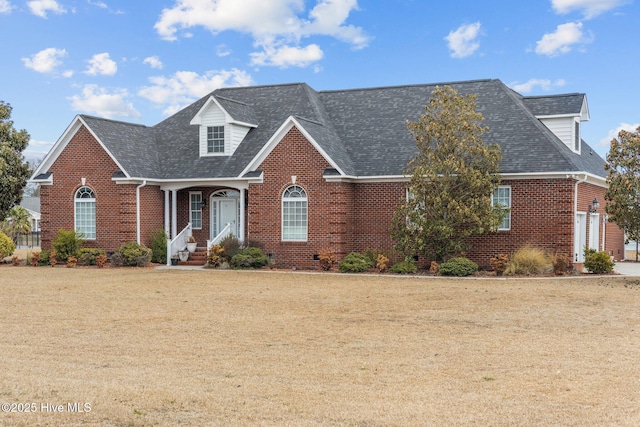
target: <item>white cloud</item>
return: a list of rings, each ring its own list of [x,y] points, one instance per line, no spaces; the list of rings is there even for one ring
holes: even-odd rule
[[[251,76],[244,71],[236,69],[212,71],[207,72],[203,75],[188,71],[180,71],[169,77],[157,76],[148,78],[152,85],[141,89],[138,95],[151,101],[156,104],[166,106],[163,114],[170,115],[217,88],[233,86],[247,86],[253,84]]]
[[[536,44],[535,52],[541,55],[556,56],[570,52],[574,45],[586,44],[591,42],[593,38],[585,36],[582,30],[583,26],[582,22],[571,22],[564,24],[558,25],[555,32],[546,34]]]
[[[309,57],[318,56],[309,46],[301,48],[299,45],[301,38],[320,35],[333,37],[350,44],[357,49],[362,49],[368,45],[370,38],[361,27],[345,24],[351,11],[357,9],[357,0],[319,0],[305,17],[305,0],[245,0],[241,2],[236,0],[177,0],[172,8],[164,9],[154,27],[162,38],[168,40],[177,40],[179,31],[197,27],[202,27],[214,33],[230,30],[250,34],[254,39],[254,44],[263,48],[264,52],[256,52],[259,57],[275,50],[279,51],[288,46],[295,50],[307,52]],[[265,65],[273,62],[277,66],[285,65],[277,61],[265,61]],[[299,55],[293,55],[293,62],[299,63]],[[266,40],[272,41],[268,46]]]
[[[480,34],[481,26],[480,22],[474,22],[476,23],[462,25],[457,29],[449,33],[445,39],[448,43],[448,46],[451,51],[451,57],[456,58],[464,58],[473,54],[480,46],[480,45],[477,39]]]
[[[263,51],[249,54],[252,58],[251,62],[253,65],[276,66],[282,68],[288,68],[289,66],[304,67],[318,61],[323,57],[323,53],[319,46],[314,43],[303,48],[298,47],[286,46],[277,47],[269,43],[263,44]]]
[[[133,107],[132,103],[126,101],[129,95],[126,89],[120,89],[110,94],[106,89],[93,84],[84,85],[81,96],[80,94],[67,99],[71,100],[73,110],[95,114],[99,116],[111,119],[116,117],[127,118],[136,118],[140,117],[140,113]]]
[[[9,14],[13,8],[11,4],[8,0],[0,0],[0,13],[2,13]]]
[[[85,73],[89,75],[114,75],[117,71],[117,65],[115,61],[111,60],[108,53],[102,53],[96,54],[88,61],[89,64]]]
[[[99,1],[94,1],[88,0],[87,2],[91,5],[104,9],[108,9],[108,7],[105,2]]]
[[[567,82],[563,79],[558,79],[554,81],[547,79],[536,79],[534,78],[524,83],[520,83],[516,82],[510,84],[509,86],[516,91],[520,93],[526,94],[532,92],[536,87],[540,87],[544,91],[548,91],[554,88],[564,86]]]
[[[164,65],[161,61],[158,56],[152,56],[144,59],[143,62],[145,64],[149,64],[151,68],[156,69],[162,69]]]
[[[61,6],[60,6],[56,0],[33,0],[26,3],[34,15],[44,18],[47,18],[47,13],[50,12],[58,14],[63,14],[67,11]]]
[[[630,3],[630,0],[551,0],[552,6],[555,12],[559,14],[566,14],[576,10],[581,11],[586,19],[590,19],[594,17],[624,4]]]
[[[219,57],[225,57],[231,54],[231,50],[224,44],[221,44],[216,46],[216,55]]]
[[[66,49],[47,48],[33,55],[29,58],[22,58],[25,67],[29,68],[41,73],[49,73],[54,72],[57,67],[62,64],[62,60],[67,54]]]
[[[600,146],[606,146],[608,147],[613,139],[618,137],[618,133],[622,130],[630,132],[635,132],[640,125],[640,123],[632,124],[625,123],[621,123],[617,128],[610,130],[607,136],[599,141],[597,145]]]

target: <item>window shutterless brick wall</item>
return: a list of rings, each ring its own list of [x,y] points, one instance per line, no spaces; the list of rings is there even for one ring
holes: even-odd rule
[[[136,185],[117,185],[111,178],[118,167],[85,127],[81,127],[49,169],[53,174],[53,186],[41,186],[41,211],[42,249],[51,249],[51,243],[59,229],[74,230],[74,193],[82,185],[81,179],[86,177],[86,185],[94,190],[96,197],[96,240],[86,240],[85,246],[100,248],[110,252],[115,250],[125,242],[136,241]],[[141,239],[144,244],[149,244],[149,236],[152,230],[163,226],[163,196],[158,187],[148,186],[141,189]]]

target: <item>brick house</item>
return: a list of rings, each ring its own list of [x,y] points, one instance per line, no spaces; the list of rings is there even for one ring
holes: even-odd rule
[[[79,229],[86,235],[88,245],[112,251],[128,240],[148,245],[151,231],[163,227],[174,242],[173,253],[191,233],[202,247],[232,233],[242,240],[260,241],[279,267],[315,268],[318,264],[314,257],[322,248],[334,248],[340,256],[355,250],[393,248],[389,227],[394,208],[406,195],[406,164],[416,153],[415,143],[406,127],[406,120],[417,120],[436,85],[421,85],[318,92],[305,84],[277,85],[218,89],[152,127],[81,115],[74,119],[34,173],[32,181],[41,184],[42,248],[48,248],[58,229]],[[498,143],[502,149],[501,173],[504,178],[493,199],[512,208],[498,231],[472,239],[469,257],[486,266],[490,257],[500,252],[511,253],[526,243],[572,255],[577,262],[582,260],[584,245],[607,251],[618,260],[624,256],[622,231],[604,219],[605,172],[603,159],[580,137],[580,124],[590,118],[584,93],[525,98],[496,79],[447,83],[462,94],[477,94],[477,106],[489,129],[483,136],[486,143]],[[601,203],[598,210],[592,208],[594,197]]]

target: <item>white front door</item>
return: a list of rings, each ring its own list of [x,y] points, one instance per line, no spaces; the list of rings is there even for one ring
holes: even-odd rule
[[[575,262],[584,262],[584,250],[586,243],[586,213],[578,213],[575,220],[574,243],[574,258]]]
[[[211,199],[211,241],[225,228],[227,224],[230,224],[230,231],[234,236],[238,237],[238,199],[236,198],[230,199],[216,197]]]

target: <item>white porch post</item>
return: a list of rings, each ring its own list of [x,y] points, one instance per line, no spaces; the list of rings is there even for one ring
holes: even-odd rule
[[[245,235],[245,191],[244,189],[240,189],[240,220],[239,229],[240,241],[244,243]]]
[[[164,227],[166,235],[169,236],[170,234],[170,205],[169,190],[165,190],[164,193]]]
[[[177,235],[177,190],[172,190],[171,193],[172,198],[171,202],[172,202],[171,214],[172,240],[173,238],[174,240]]]

